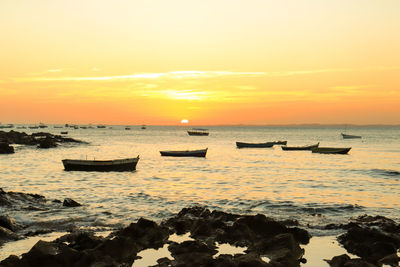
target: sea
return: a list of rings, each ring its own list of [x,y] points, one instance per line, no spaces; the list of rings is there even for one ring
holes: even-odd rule
[[[29,133],[43,131],[58,135],[62,131],[69,131],[66,136],[88,142],[88,144],[61,144],[57,148],[43,149],[21,145],[15,145],[15,154],[0,155],[0,186],[5,191],[13,191],[43,195],[49,200],[71,198],[80,203],[82,207],[70,208],[63,207],[41,210],[31,210],[25,213],[8,211],[5,207],[0,207],[2,213],[8,213],[21,223],[41,222],[48,227],[52,225],[72,226],[97,231],[114,230],[136,221],[141,217],[160,222],[178,213],[182,208],[200,205],[210,209],[241,214],[261,214],[278,219],[295,219],[314,235],[332,235],[323,226],[333,223],[346,223],[351,219],[363,214],[385,216],[400,222],[400,126],[323,126],[319,125],[297,126],[208,126],[209,136],[191,136],[187,134],[188,126],[148,126],[142,130],[140,125],[126,126],[107,125],[105,129],[95,127],[87,129],[57,128],[49,124],[47,129],[10,129]],[[89,172],[65,171],[61,159],[113,159],[135,157],[139,155],[140,159],[134,172]],[[285,140],[290,147],[320,143],[320,147],[352,147],[347,155],[312,153],[308,151],[283,151],[280,145],[275,145],[271,148],[236,148],[235,141],[250,142],[264,142]],[[187,158],[161,157],[159,150],[188,150],[208,148],[206,158]],[[362,139],[342,139],[341,132],[362,136]]]

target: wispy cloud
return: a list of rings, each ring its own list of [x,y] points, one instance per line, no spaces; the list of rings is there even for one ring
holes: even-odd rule
[[[64,70],[60,68],[56,69],[51,69],[47,70],[47,72],[52,73],[58,72],[62,72]]]

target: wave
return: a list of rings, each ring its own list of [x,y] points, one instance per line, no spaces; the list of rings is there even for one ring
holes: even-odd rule
[[[400,171],[393,170],[387,169],[372,169],[369,171],[373,174],[381,175],[385,176],[394,177],[400,177]]]

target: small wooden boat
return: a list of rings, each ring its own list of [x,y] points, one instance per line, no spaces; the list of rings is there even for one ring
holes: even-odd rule
[[[319,143],[313,145],[297,146],[281,146],[282,150],[288,151],[303,150],[312,150],[313,148],[317,148],[319,145]]]
[[[64,167],[66,171],[99,171],[103,172],[110,171],[132,171],[136,170],[136,166],[140,157],[138,156],[135,158],[131,158],[111,160],[78,160],[66,159],[62,160]]]
[[[192,136],[208,136],[209,134],[208,130],[206,129],[197,128],[193,128],[193,129],[187,131],[188,134]]]
[[[287,141],[274,141],[274,143],[273,141],[274,145],[287,145]]]
[[[237,149],[238,148],[267,148],[274,147],[272,146],[276,143],[274,142],[256,143],[237,142],[236,142]]]
[[[61,134],[65,135],[68,134],[68,131],[61,131]]]
[[[161,156],[165,156],[182,157],[205,157],[208,149],[207,147],[206,149],[196,150],[175,151],[160,151]]]
[[[361,136],[353,135],[352,135],[341,133],[341,134],[344,140],[345,139],[358,139],[362,138]]]
[[[125,130],[131,130],[131,128],[129,127],[125,127]]]
[[[311,149],[312,153],[316,153],[331,154],[346,154],[350,151],[351,147],[342,148],[326,147],[316,147]]]

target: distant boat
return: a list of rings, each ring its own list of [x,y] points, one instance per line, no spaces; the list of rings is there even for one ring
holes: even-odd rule
[[[238,148],[267,148],[274,147],[272,146],[276,143],[274,142],[256,143],[237,142],[236,142],[237,149]]]
[[[5,125],[0,125],[0,129],[12,128],[15,126],[12,124],[9,124]]]
[[[106,128],[106,126],[102,125],[97,125],[97,128]]]
[[[47,128],[48,126],[40,122],[39,124],[39,128]]]
[[[63,128],[63,126],[53,126],[53,128]]]
[[[350,151],[351,147],[342,148],[326,147],[316,147],[311,149],[312,153],[316,153],[331,154],[346,154]]]
[[[68,134],[68,131],[62,131],[61,134],[65,134],[64,135]]]
[[[32,129],[38,129],[40,127],[36,126],[30,126],[27,128]]]
[[[362,138],[361,136],[353,135],[352,135],[341,133],[341,134],[344,140],[345,139],[358,139]]]
[[[299,150],[312,150],[313,148],[317,148],[319,145],[319,143],[313,145],[297,146],[281,146],[282,150],[292,151]]]
[[[62,162],[66,171],[100,171],[104,172],[109,171],[132,171],[136,170],[136,166],[140,157],[138,156],[135,158],[131,158],[111,160],[78,160],[66,159],[62,160]]]
[[[146,125],[143,125],[142,124],[141,129],[146,129]]]
[[[276,145],[286,145],[287,143],[287,141],[274,141],[273,143]]]
[[[129,127],[125,127],[125,130],[131,130],[131,128]]]
[[[87,129],[87,126],[80,126],[81,129]]]
[[[206,129],[198,128],[194,128],[192,129],[187,131],[188,134],[192,136],[208,136],[209,134],[208,130]]]
[[[161,156],[165,156],[182,157],[205,157],[208,149],[207,147],[206,149],[196,150],[175,151],[160,151]]]

